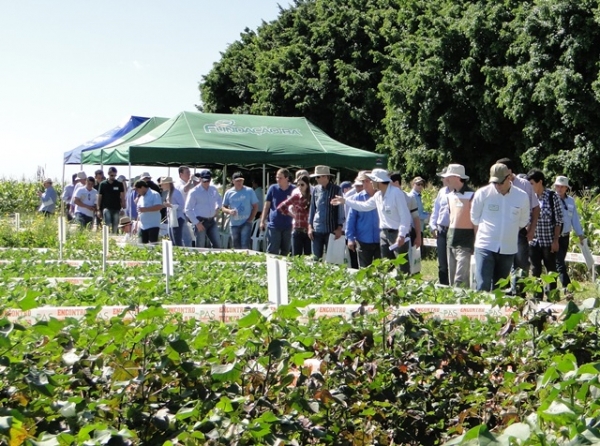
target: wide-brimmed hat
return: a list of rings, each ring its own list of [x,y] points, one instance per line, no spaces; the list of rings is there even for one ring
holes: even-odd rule
[[[570,188],[569,181],[568,177],[559,175],[559,176],[556,177],[554,184],[556,186],[565,186],[568,188]]]
[[[413,185],[418,184],[425,184],[426,182],[422,177],[418,176],[412,180]]]
[[[354,187],[359,187],[363,186],[363,180],[361,180],[355,179],[354,183],[353,184]]]
[[[444,167],[441,171],[436,174],[438,176],[443,177],[443,176],[447,171],[447,167]]]
[[[77,173],[77,178],[78,180],[87,179],[87,176],[85,172],[83,171],[81,171]]]
[[[317,165],[316,167],[315,165],[315,170],[314,174],[311,174],[310,177],[325,176],[333,176],[331,175],[329,166]]]
[[[387,171],[383,169],[373,169],[371,173],[367,173],[366,176],[370,179],[375,182],[390,182],[391,180],[389,176]]]
[[[44,179],[43,183],[51,183],[52,185],[53,181],[51,178],[48,178]]]
[[[162,177],[161,180],[161,184],[168,184],[173,183],[173,178],[169,176],[165,177]]]
[[[138,177],[141,179],[148,178],[152,178],[150,174],[148,172],[144,172]]]
[[[122,217],[121,217],[119,221],[119,227],[122,227],[128,224],[132,223],[132,221],[130,217],[126,216]]]
[[[441,176],[445,178],[447,177],[454,176],[460,177],[461,179],[468,180],[469,178],[470,177],[465,174],[465,168],[463,165],[457,164],[451,164],[447,166],[447,168],[446,172],[440,175]]]
[[[489,183],[503,183],[506,178],[510,175],[510,171],[507,166],[501,163],[495,163],[490,169],[490,174]]]

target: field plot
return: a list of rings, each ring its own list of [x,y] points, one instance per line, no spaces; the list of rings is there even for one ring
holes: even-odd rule
[[[599,418],[598,303],[595,299],[566,303],[560,313],[530,309],[526,301],[437,287],[418,278],[405,279],[388,274],[390,265],[385,262],[353,274],[343,268],[291,258],[288,271],[289,305],[276,306],[268,302],[265,256],[231,252],[207,255],[175,249],[173,276],[166,294],[160,249],[110,248],[110,262],[104,272],[97,241],[86,246],[68,245],[61,261],[56,250],[0,250],[0,289],[3,313],[0,323],[0,442],[8,444],[183,444],[296,445],[319,444],[351,445],[518,444],[593,444],[600,441],[596,424]],[[483,309],[477,318],[461,317],[461,304]],[[454,304],[453,314],[441,314],[430,304]],[[14,318],[27,313],[46,313],[42,319]],[[396,309],[411,304],[421,312]],[[489,316],[489,305],[504,309]],[[354,304],[350,311],[335,304]]]

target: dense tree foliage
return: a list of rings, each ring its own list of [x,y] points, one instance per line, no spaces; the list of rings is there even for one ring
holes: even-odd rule
[[[593,124],[599,115],[600,10],[598,0],[296,0],[292,6],[281,10],[277,20],[264,24],[256,31],[244,30],[239,41],[230,46],[199,85],[205,112],[305,116],[335,138],[351,145],[390,154],[390,168],[400,168],[407,178],[416,174],[432,176],[439,166],[452,161],[465,164],[475,182],[484,182],[490,165],[499,157],[508,156],[521,161],[523,169],[542,167],[548,175],[567,174],[580,186],[598,185],[600,170],[600,126]]]

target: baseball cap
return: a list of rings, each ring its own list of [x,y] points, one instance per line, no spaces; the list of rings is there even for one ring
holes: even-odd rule
[[[244,177],[243,174],[240,172],[235,172],[232,176],[232,181],[237,181],[235,180],[242,179],[243,181]]]
[[[509,169],[506,165],[499,163],[495,163],[490,169],[490,176],[489,183],[503,183],[510,173]]]

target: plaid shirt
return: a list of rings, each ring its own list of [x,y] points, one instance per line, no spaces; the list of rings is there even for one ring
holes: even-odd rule
[[[281,203],[277,208],[278,211],[287,216],[291,216],[294,218],[293,223],[293,229],[301,229],[308,230],[309,209],[310,205],[308,201],[304,198],[298,189],[295,189],[290,197]]]
[[[555,231],[555,227],[563,225],[563,214],[559,196],[548,189],[545,189],[539,198],[540,208],[540,214],[537,223],[534,238],[530,244],[533,246],[536,244],[541,247],[547,247],[551,246],[554,239]],[[554,212],[552,211],[552,207],[554,208]]]

